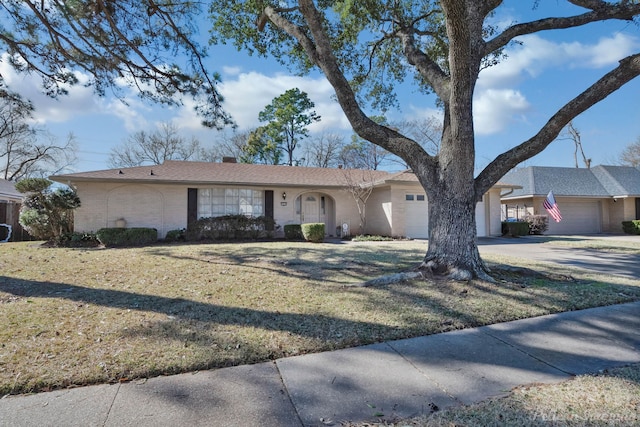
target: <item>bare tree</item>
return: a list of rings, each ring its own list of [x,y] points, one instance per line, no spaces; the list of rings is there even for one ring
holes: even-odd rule
[[[363,139],[353,134],[351,143],[343,146],[339,156],[341,164],[346,168],[360,169],[377,170],[393,155],[390,152],[377,145]]]
[[[340,162],[340,153],[344,145],[344,138],[342,135],[334,133],[324,133],[315,137],[314,137],[307,141],[305,148],[304,164],[307,166],[325,168],[337,167]]]
[[[29,177],[44,177],[50,174],[58,173],[76,162],[77,145],[73,134],[69,134],[66,143],[60,144],[43,129],[38,129],[32,126],[28,122],[32,115],[33,107],[30,102],[23,100],[20,96],[0,89],[0,166],[3,179],[13,181]]]
[[[200,150],[200,144],[198,140],[194,138],[187,140],[179,134],[178,129],[175,125],[169,122],[165,122],[160,124],[158,129],[150,133],[143,131],[136,132],[127,139],[124,144],[111,150],[109,161],[109,165],[114,168],[121,167],[129,167],[138,166],[146,164],[158,165],[163,163],[167,160],[188,160],[193,158],[199,154]]]
[[[622,152],[619,157],[619,161],[622,165],[626,165],[636,167],[640,167],[640,138],[639,136],[636,142],[629,144]]]
[[[441,119],[434,116],[429,116],[429,117],[401,122],[394,126],[414,139],[419,142],[426,152],[432,155],[436,155],[439,151],[442,138],[443,126]]]
[[[246,145],[251,132],[234,132],[230,133],[226,132],[220,134],[211,147],[206,148],[202,147],[197,157],[197,160],[211,162],[219,162],[226,157],[231,157],[236,159],[240,159],[244,153],[243,149]]]
[[[560,140],[571,140],[574,144],[574,157],[575,167],[578,168],[579,167],[578,158],[578,151],[580,151],[585,167],[589,170],[591,163],[592,159],[586,157],[583,147],[581,143],[581,136],[579,130],[574,126],[573,121],[570,121],[563,131],[557,139]]]
[[[359,234],[364,234],[366,227],[366,208],[367,202],[372,193],[374,188],[373,184],[374,180],[373,174],[371,169],[365,170],[343,169],[343,174],[345,186],[345,191],[349,192],[354,199],[359,215]]]

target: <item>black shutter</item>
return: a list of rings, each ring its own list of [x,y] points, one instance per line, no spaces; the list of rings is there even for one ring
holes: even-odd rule
[[[265,190],[264,194],[265,200],[265,214],[264,212],[265,217],[269,218],[274,219],[274,191],[272,190]],[[267,231],[273,231],[273,227],[272,229]]]
[[[187,218],[187,226],[197,221],[198,218],[197,215],[198,202],[197,197],[198,190],[195,188],[188,188],[188,195]]]
[[[636,210],[636,220],[640,220],[640,198],[636,198],[635,200]]]

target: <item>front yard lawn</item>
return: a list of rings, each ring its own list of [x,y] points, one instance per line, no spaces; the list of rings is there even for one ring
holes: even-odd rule
[[[502,270],[499,257],[484,257],[494,268],[498,284],[475,281],[464,283],[435,280],[421,280],[379,287],[354,287],[365,280],[411,267],[423,257],[427,245],[423,242],[368,242],[343,244],[290,242],[158,245],[141,248],[113,249],[80,249],[46,248],[32,242],[0,244],[0,395],[139,378],[263,361],[282,357],[422,335],[563,311],[640,300],[640,286],[637,281],[576,271],[559,273],[551,266],[528,264],[526,260],[517,260],[520,267],[533,268],[540,274],[524,277],[515,270]]]

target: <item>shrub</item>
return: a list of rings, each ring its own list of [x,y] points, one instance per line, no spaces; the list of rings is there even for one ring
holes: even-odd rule
[[[391,241],[395,240],[392,237],[375,235],[358,235],[353,238],[352,241],[362,242],[373,241]]]
[[[514,221],[512,222],[508,221],[506,222],[502,222],[502,234],[507,235],[513,237],[528,235],[529,233],[529,223],[525,221]]]
[[[302,234],[305,240],[316,243],[324,242],[325,230],[325,223],[308,223],[301,225]]]
[[[203,218],[189,225],[185,236],[187,240],[232,240],[269,238],[273,237],[273,231],[275,226],[275,222],[272,218],[264,217],[248,217],[244,215],[228,215],[219,217]]]
[[[624,233],[629,234],[640,235],[640,220],[632,220],[630,221],[623,221],[622,224],[622,230],[623,228]]]
[[[103,228],[97,231],[96,234],[98,241],[106,247],[131,246],[141,246],[156,242],[158,240],[156,228],[147,228],[139,227],[137,228]]]
[[[185,233],[186,235],[186,229],[174,229],[176,230],[172,230],[168,231],[166,235],[164,240],[167,242],[171,242],[184,241],[186,238]]]
[[[524,219],[529,225],[529,233],[533,235],[541,235],[548,230],[548,217],[545,215],[529,215]]]
[[[50,189],[53,183],[47,179],[37,178],[28,178],[16,183],[16,189],[21,192],[27,194],[20,210],[19,224],[34,238],[50,240],[55,243],[61,235],[73,232],[73,210],[80,206],[80,200],[73,189],[67,188]]]
[[[302,240],[303,238],[302,229],[300,224],[286,224],[288,225],[284,225],[284,231],[285,239],[290,240]]]
[[[54,245],[62,247],[97,247],[100,243],[97,238],[95,233],[79,232],[71,232],[69,233],[65,233],[55,238],[51,241]]]

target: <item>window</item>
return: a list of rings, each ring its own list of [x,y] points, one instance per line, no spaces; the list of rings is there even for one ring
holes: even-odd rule
[[[419,194],[420,195],[416,195],[416,200],[419,201],[425,201],[425,195]]]
[[[406,194],[406,196],[405,200],[408,201],[414,201],[414,195],[412,194]]]
[[[198,191],[198,218],[214,217],[226,215],[235,215],[239,214],[256,217],[264,215],[264,199],[263,192],[255,190],[242,188],[200,188]]]

